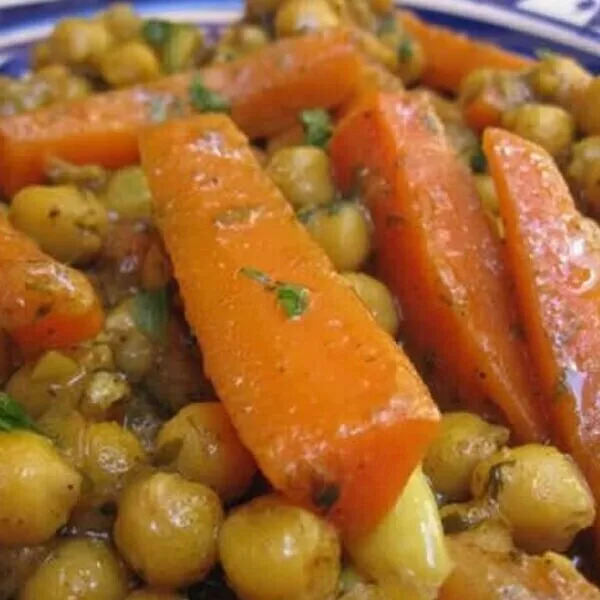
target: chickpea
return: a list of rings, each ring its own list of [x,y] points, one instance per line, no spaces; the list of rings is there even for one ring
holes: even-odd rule
[[[9,215],[13,224],[34,239],[44,251],[62,262],[80,264],[88,262],[100,251],[108,230],[108,217],[105,209],[92,193],[86,190],[80,190],[72,185],[50,187],[46,186],[32,186],[22,189],[12,200]]]
[[[132,471],[145,462],[145,453],[140,443],[135,435],[115,422],[103,422],[89,425],[83,437],[83,471],[93,487],[93,496],[103,502],[117,499],[127,477]]]
[[[272,156],[266,170],[269,175],[295,209],[331,203],[335,196],[335,190],[331,172],[331,166],[327,154],[320,148],[308,146],[294,146],[279,150]]]
[[[188,479],[208,485],[216,491],[224,502],[228,502],[242,495],[250,485],[256,471],[256,467],[252,456],[242,445],[223,406],[218,402],[193,403],[181,409],[178,414],[164,425],[159,434],[156,442],[158,455],[163,451],[175,448],[175,455],[172,459],[173,464],[182,475]]]
[[[48,554],[49,550],[46,546],[35,546],[31,547],[25,546],[26,547],[8,548],[0,548],[0,599],[7,600],[17,598],[17,593],[24,583],[37,568]]]
[[[56,447],[69,464],[79,469],[82,467],[82,446],[87,424],[80,412],[67,405],[58,403],[54,403],[43,415],[37,422],[39,429],[52,440]]]
[[[275,17],[275,30],[277,37],[285,37],[290,36],[337,27],[340,23],[339,17],[327,0],[285,0],[285,2],[278,7]]]
[[[115,354],[116,365],[133,381],[140,381],[152,368],[154,364],[155,354],[154,346],[148,338],[137,330],[132,330],[130,333],[123,337],[116,349]]]
[[[142,42],[134,40],[113,48],[106,52],[102,57],[100,63],[100,71],[104,80],[112,86],[121,87],[149,81],[158,77],[161,73],[160,62],[152,49]]]
[[[567,109],[573,109],[592,79],[591,75],[584,68],[571,58],[550,53],[537,62],[529,75],[529,80],[536,95],[545,102],[556,103]]]
[[[317,600],[333,597],[340,571],[340,545],[336,532],[328,523],[302,508],[290,505],[278,497],[267,496],[258,498],[231,512],[223,525],[219,541],[219,548],[222,565],[231,586],[241,600]]]
[[[108,210],[116,213],[123,218],[130,219],[150,218],[152,213],[151,194],[147,180],[140,166],[129,166],[116,171],[112,175],[109,180],[106,191],[102,199]]]
[[[575,129],[573,117],[565,109],[555,106],[531,103],[527,103],[502,113],[502,125],[520,136],[541,146],[556,159],[564,158],[569,152],[574,139]]]
[[[60,457],[46,438],[23,430],[0,434],[0,521],[3,525],[0,529],[0,545],[34,545],[47,542],[66,521],[79,496],[81,481],[81,476]]]
[[[473,472],[478,463],[492,455],[508,441],[510,433],[506,428],[489,424],[474,414],[464,412],[446,413],[442,420],[440,433],[435,441],[430,446],[424,460],[423,469],[430,480],[435,491],[443,495],[448,501],[460,501],[468,499],[470,492],[470,483]]]
[[[451,570],[451,562],[445,546],[443,530],[434,496],[420,467],[418,467],[411,476],[395,504],[386,516],[368,533],[347,539],[345,547],[357,568],[363,573],[379,583],[405,584],[408,588],[417,587],[429,591],[429,597],[433,597]]]
[[[6,391],[21,405],[32,418],[39,418],[51,404],[61,404],[73,407],[77,405],[83,392],[85,381],[85,373],[75,361],[60,352],[54,351],[49,351],[44,354],[34,363],[27,363],[18,369],[8,381]]]
[[[187,481],[178,474],[157,473],[148,477],[140,478],[125,489],[120,501],[114,532],[115,541],[121,553],[130,565],[151,585],[168,588],[179,588],[203,579],[216,562],[217,554],[217,538],[223,517],[223,511],[217,495],[209,488],[201,484]]]
[[[600,217],[600,136],[594,136],[582,139],[573,146],[572,159],[567,169],[567,176],[572,189],[576,192],[578,203],[581,209],[596,218]]]
[[[114,3],[103,13],[102,18],[105,25],[108,30],[117,41],[121,42],[130,40],[137,36],[140,30],[142,22],[131,5],[126,3]]]
[[[133,592],[128,596],[126,600],[184,600],[184,596],[175,592],[169,592],[153,590],[148,588],[144,588],[146,589],[137,590]]]
[[[578,124],[582,131],[587,135],[595,135],[600,134],[600,115],[598,108],[600,101],[600,76],[593,79],[582,94],[580,102],[576,112]]]
[[[367,259],[371,249],[370,228],[364,213],[356,204],[348,202],[334,204],[330,207],[325,207],[308,216],[306,226],[310,234],[325,251],[338,271],[354,271],[359,269]]]
[[[102,600],[123,600],[127,595],[127,578],[116,556],[106,543],[100,540],[83,538],[62,541],[26,583],[19,596],[19,600]]]
[[[500,512],[512,526],[514,541],[522,548],[535,554],[548,550],[563,551],[567,549],[577,532],[588,527],[593,523],[595,515],[595,505],[589,489],[578,468],[569,456],[561,454],[555,447],[529,444],[520,447],[500,450],[481,462],[474,470],[471,486],[472,492],[476,498],[489,497],[497,502]]]
[[[110,418],[114,413],[114,408],[120,403],[124,402],[131,394],[131,389],[126,379],[122,374],[103,371],[98,371],[90,376],[83,394],[79,407],[83,415],[92,420],[105,420]]]
[[[91,21],[80,18],[67,18],[57,24],[49,39],[50,48],[54,59],[61,63],[80,65],[97,65],[99,60],[109,49],[113,42],[111,35],[103,23]]]
[[[213,58],[213,62],[221,63],[228,62],[234,58],[249,54],[265,46],[269,41],[268,36],[264,29],[258,26],[249,24],[238,24],[226,30],[220,39],[215,49],[215,54]]]
[[[164,68],[167,73],[173,73],[192,68],[199,53],[203,47],[204,41],[203,35],[201,30],[191,25],[183,24],[177,24],[171,26],[169,35],[168,35],[162,50],[162,63]]]
[[[369,310],[376,322],[386,331],[394,337],[396,335],[399,325],[397,312],[392,295],[386,286],[379,281],[363,273],[348,273],[343,276]]]

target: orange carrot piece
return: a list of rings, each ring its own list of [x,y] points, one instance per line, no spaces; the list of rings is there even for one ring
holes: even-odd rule
[[[440,590],[439,600],[506,600],[509,589],[512,597],[521,600],[600,600],[600,592],[597,587],[588,582],[566,558],[548,554],[541,556],[528,556],[513,549],[497,549],[478,543],[476,532],[448,536],[447,543],[455,568]]]
[[[324,253],[295,218],[292,209],[258,165],[243,136],[226,116],[208,115],[167,123],[145,132],[141,138],[142,163],[152,189],[158,224],[172,259],[188,317],[201,345],[206,370],[243,440],[272,484],[296,501],[325,512],[345,530],[361,531],[375,524],[394,504],[403,486],[436,433],[439,415],[423,383],[394,340],[377,327],[361,302],[337,274]],[[278,299],[277,282],[290,282],[306,291],[307,306],[293,319]],[[259,269],[267,279],[263,280],[249,269]]]
[[[504,130],[490,129],[485,132],[484,145],[498,193],[506,234],[507,252],[527,336],[546,397],[555,435],[562,448],[571,453],[586,475],[597,501],[600,500],[600,230],[595,223],[585,218],[578,212],[565,182],[553,160],[543,149]]]
[[[486,68],[509,70],[519,70],[527,68],[534,64],[534,60],[506,50],[494,45],[473,39],[449,29],[426,23],[412,13],[403,11],[400,15],[400,21],[403,28],[418,41],[423,47],[426,59],[426,67],[422,79],[424,84],[447,91],[457,92],[463,78],[475,69]]]
[[[99,164],[109,168],[116,168],[135,162],[138,157],[137,136],[140,130],[165,112],[189,113],[189,87],[197,74],[188,73],[170,77],[148,85],[96,95],[80,101],[56,105],[33,112],[2,119],[0,123],[0,188],[10,196],[25,185],[43,181],[45,160],[51,155],[79,164]],[[250,138],[272,135],[295,123],[299,109],[337,106],[351,95],[359,77],[360,59],[348,33],[334,31],[275,43],[249,56],[230,63],[208,67],[200,72],[204,85],[230,101],[233,119]]]
[[[58,262],[46,255],[25,235],[13,228],[5,216],[0,216],[0,329],[6,330],[27,355],[51,348],[67,347],[93,337],[100,331],[103,323],[103,312],[97,297],[90,283],[82,273]]]
[[[381,93],[373,95],[340,122],[330,144],[334,172],[340,188],[349,193],[357,183],[374,220],[377,253],[376,260],[380,274],[399,299],[404,319],[404,333],[410,355],[420,362],[423,371],[437,382],[439,398],[451,402],[461,401],[480,413],[486,411],[490,401],[500,409],[520,440],[543,440],[546,436],[545,424],[539,410],[525,345],[518,335],[518,323],[503,266],[500,244],[489,229],[470,174],[454,153],[434,112],[425,97]]]

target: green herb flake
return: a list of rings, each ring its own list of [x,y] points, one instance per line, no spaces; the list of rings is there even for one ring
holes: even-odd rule
[[[0,431],[8,432],[19,429],[24,429],[34,431],[38,431],[33,421],[25,411],[22,406],[5,393],[0,391]]]
[[[215,113],[220,112],[225,113],[229,113],[231,109],[231,104],[229,100],[217,92],[211,90],[205,86],[201,77],[197,75],[190,84],[189,93],[190,102],[195,109],[200,112],[211,112]]]
[[[490,467],[487,488],[487,493],[493,500],[497,500],[502,490],[504,483],[504,469],[507,467],[511,467],[516,464],[516,460],[510,460],[506,461],[500,462]]]
[[[241,274],[261,284],[267,291],[274,292],[279,304],[289,319],[293,319],[302,316],[307,310],[309,303],[309,290],[303,286],[294,283],[284,282],[274,280],[262,271],[251,267],[243,267],[240,271]]]
[[[317,108],[315,109],[308,109],[300,112],[299,119],[303,127],[306,143],[310,145],[322,148],[326,147],[333,133],[333,125],[329,113],[324,109]]]
[[[142,31],[142,36],[145,41],[152,46],[157,47],[162,47],[170,37],[172,25],[167,21],[156,19],[149,19],[143,24]]]
[[[380,36],[393,33],[397,30],[397,23],[396,16],[394,12],[390,12],[383,17],[380,22],[378,27],[377,32]]]
[[[481,174],[487,172],[487,160],[483,151],[480,147],[471,155],[470,161],[470,165],[473,172]]]
[[[414,50],[413,46],[412,41],[408,39],[404,39],[398,47],[398,58],[402,63],[406,63],[412,58],[414,54]]]
[[[133,314],[134,320],[138,328],[151,339],[162,344],[166,341],[169,315],[169,299],[166,287],[160,290],[151,292],[144,291],[137,294],[133,299]]]

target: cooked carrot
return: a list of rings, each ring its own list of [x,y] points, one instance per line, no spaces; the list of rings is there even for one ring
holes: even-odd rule
[[[502,115],[505,103],[498,96],[494,88],[487,89],[465,105],[463,109],[464,118],[467,124],[473,129],[478,132],[482,132],[487,127],[498,126],[502,120]]]
[[[207,115],[167,123],[144,133],[141,138],[142,163],[151,185],[159,225],[171,257],[189,321],[202,347],[205,369],[245,443],[272,484],[297,501],[324,511],[345,529],[358,532],[376,523],[392,505],[437,430],[438,411],[410,362],[389,336],[379,329],[350,287],[336,274],[325,254],[294,217],[293,211],[257,163],[244,137],[225,115]]]
[[[534,63],[532,59],[513,53],[491,44],[473,39],[449,29],[426,23],[410,12],[402,11],[400,18],[401,26],[423,46],[426,59],[426,67],[422,79],[424,84],[447,91],[457,92],[463,78],[475,69],[486,68],[509,70],[518,70],[528,68]]]
[[[335,175],[342,190],[349,192],[357,185],[371,211],[375,228],[376,262],[381,275],[399,299],[404,319],[404,333],[409,352],[437,386],[437,395],[447,402],[459,401],[479,412],[486,412],[491,401],[502,412],[520,440],[540,440],[546,437],[544,420],[539,411],[525,346],[518,333],[518,324],[502,262],[500,245],[488,226],[470,175],[453,151],[432,108],[423,96],[379,93],[372,96],[340,122],[330,144]]]
[[[43,253],[29,238],[12,227],[6,217],[0,215],[0,329],[5,329],[27,355],[46,349],[64,347],[89,339],[98,333],[103,324],[103,312],[95,293],[89,282],[82,273],[58,262]]]
[[[512,597],[521,600],[600,600],[600,591],[586,580],[566,558],[552,553],[541,556],[528,556],[511,548],[496,548],[478,540],[478,534],[476,530],[458,535],[448,536],[447,541],[448,548],[456,566],[440,591],[439,600],[505,600]]]
[[[541,148],[504,130],[490,129],[484,134],[484,145],[498,193],[500,208],[505,224],[507,252],[527,336],[548,402],[554,433],[561,446],[572,454],[586,475],[598,502],[600,497],[600,230],[595,223],[585,218],[578,212],[565,182],[551,157]]]
[[[0,187],[9,196],[25,185],[43,180],[45,159],[54,156],[79,164],[99,164],[113,169],[136,161],[138,156],[137,135],[141,128],[169,114],[184,114],[190,111],[189,88],[197,75],[189,73],[170,77],[152,84],[96,95],[80,101],[56,105],[33,112],[3,119],[0,123]],[[232,117],[247,135],[253,138],[278,133],[295,122],[298,111],[305,108],[336,106],[350,96],[359,76],[359,57],[347,33],[337,31],[277,42],[249,56],[230,63],[208,67],[199,73],[205,87],[219,94],[230,103]]]

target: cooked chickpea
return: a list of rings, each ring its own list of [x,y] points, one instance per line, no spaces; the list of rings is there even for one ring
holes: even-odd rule
[[[178,474],[158,473],[138,479],[125,489],[120,501],[114,531],[115,541],[122,555],[133,568],[151,585],[163,588],[179,588],[201,580],[215,564],[217,557],[217,538],[223,517],[223,511],[217,495],[209,488],[199,483],[187,481]]]
[[[120,87],[149,81],[158,77],[161,73],[160,62],[152,49],[142,42],[134,40],[113,48],[106,52],[102,57],[100,63],[100,71],[104,80],[112,86]]]
[[[79,404],[79,408],[85,417],[92,420],[108,420],[113,416],[115,407],[129,398],[131,394],[131,389],[125,377],[120,373],[102,371],[98,371],[90,376],[86,384],[83,395]]]
[[[567,175],[571,186],[577,194],[578,203],[583,210],[597,218],[600,217],[600,136],[592,136],[581,140],[573,146],[572,158],[567,170]]]
[[[584,68],[571,58],[553,53],[549,53],[536,63],[529,75],[529,80],[534,91],[538,97],[547,102],[556,103],[567,109],[573,109],[590,82],[592,77]]]
[[[104,12],[102,16],[104,23],[108,30],[117,41],[127,41],[137,36],[140,30],[142,24],[141,19],[130,4],[118,2],[110,5],[108,9]]]
[[[61,542],[32,576],[28,579],[19,596],[19,600],[101,600],[123,600],[127,595],[127,578],[115,554],[104,541],[93,539],[72,539]]]
[[[441,494],[449,501],[460,501],[468,499],[470,491],[470,483],[473,472],[478,463],[492,455],[508,441],[509,431],[503,427],[492,425],[472,413],[456,412],[443,415],[440,433],[437,438],[430,446],[424,460],[423,469],[430,480],[435,491]]]
[[[338,271],[356,271],[364,264],[371,250],[370,227],[362,210],[355,203],[346,202],[334,204],[330,207],[325,207],[308,216],[306,226],[310,234],[325,251]]]
[[[580,103],[576,111],[578,124],[585,135],[595,135],[600,134],[600,113],[597,108],[600,104],[600,76],[596,76],[591,82],[584,91],[581,96]]]
[[[234,58],[249,54],[265,46],[269,42],[269,38],[265,30],[256,25],[248,24],[237,24],[225,31],[216,46],[213,61],[219,63],[228,62]]]
[[[102,199],[108,210],[116,213],[123,218],[134,219],[149,218],[152,212],[151,195],[147,180],[140,166],[130,166],[115,171],[110,178],[105,192]]]
[[[564,109],[556,106],[541,104],[527,103],[502,113],[502,125],[520,136],[541,146],[556,159],[564,158],[569,152],[574,139],[575,129],[573,117]]]
[[[91,192],[68,185],[51,187],[47,186],[32,186],[22,189],[12,200],[9,215],[13,224],[34,239],[44,251],[62,262],[80,264],[87,262],[99,252],[107,235],[108,223],[107,211]]]
[[[230,513],[223,525],[219,540],[219,548],[222,565],[229,582],[240,600],[318,600],[333,597],[340,571],[340,544],[336,533],[332,526],[306,510],[289,504],[276,496],[259,497]]]
[[[37,425],[41,431],[51,439],[62,456],[72,465],[79,469],[82,467],[82,441],[86,430],[87,424],[81,413],[67,404],[54,403],[50,407],[37,422]]]
[[[223,406],[218,402],[193,403],[181,409],[178,414],[165,424],[159,433],[156,442],[158,454],[170,448],[175,448],[172,463],[182,475],[188,479],[208,485],[216,491],[224,502],[231,501],[242,495],[249,486],[256,471],[256,467],[252,456],[242,445]]]
[[[26,363],[16,371],[8,381],[6,390],[26,411],[32,418],[39,418],[51,404],[61,404],[73,407],[77,405],[83,392],[85,381],[85,372],[73,359],[57,351],[47,351],[37,361]]]
[[[0,524],[0,545],[33,545],[47,542],[66,521],[79,496],[81,481],[80,475],[61,458],[47,439],[39,435],[20,430],[9,433],[0,433]]]
[[[287,0],[278,7],[275,17],[275,30],[277,37],[286,37],[336,27],[340,24],[340,20],[334,9],[327,0]]]
[[[83,459],[82,470],[89,479],[92,488],[91,492],[94,498],[103,501],[116,500],[118,495],[124,484],[127,476],[145,462],[145,453],[140,443],[135,435],[115,422],[91,423],[87,428],[83,437],[82,448]]]
[[[8,548],[0,548],[0,599],[5,600],[14,599],[18,597],[18,592],[22,587],[25,582],[41,563],[49,552],[49,548],[45,546],[35,546],[31,547],[25,546],[24,547]]]
[[[490,497],[498,503],[499,510],[511,525],[515,542],[523,549],[535,553],[547,550],[563,551],[567,549],[577,532],[590,526],[594,522],[595,506],[590,490],[578,468],[569,456],[561,454],[555,447],[529,444],[519,447],[500,450],[478,464],[473,474],[471,486],[475,498]]]
[[[294,146],[278,150],[271,158],[266,170],[269,175],[295,209],[300,209],[305,207],[328,204],[334,200],[335,191],[329,158],[325,152],[320,148],[308,146]]]
[[[264,16],[274,12],[279,6],[283,4],[285,0],[246,0],[245,4],[247,12],[250,16],[257,17]]]
[[[177,24],[171,26],[169,34],[162,49],[162,62],[164,69],[168,73],[173,73],[193,68],[196,59],[204,44],[204,38],[201,30],[194,26],[186,24]]]
[[[387,287],[379,281],[363,273],[348,273],[343,276],[352,287],[356,293],[369,310],[376,322],[386,331],[391,335],[395,336],[397,332],[399,323],[397,310],[392,296]]]
[[[154,364],[155,354],[155,348],[149,339],[137,330],[132,330],[120,340],[115,350],[115,360],[118,367],[133,381],[139,381],[150,371]]]
[[[79,18],[67,18],[57,24],[49,39],[50,48],[53,58],[61,63],[80,65],[97,65],[99,60],[109,49],[113,42],[112,36],[103,23]]]
[[[128,596],[126,600],[185,600],[183,595],[173,592],[169,592],[154,590],[147,588],[145,589],[137,590],[132,593]]]

